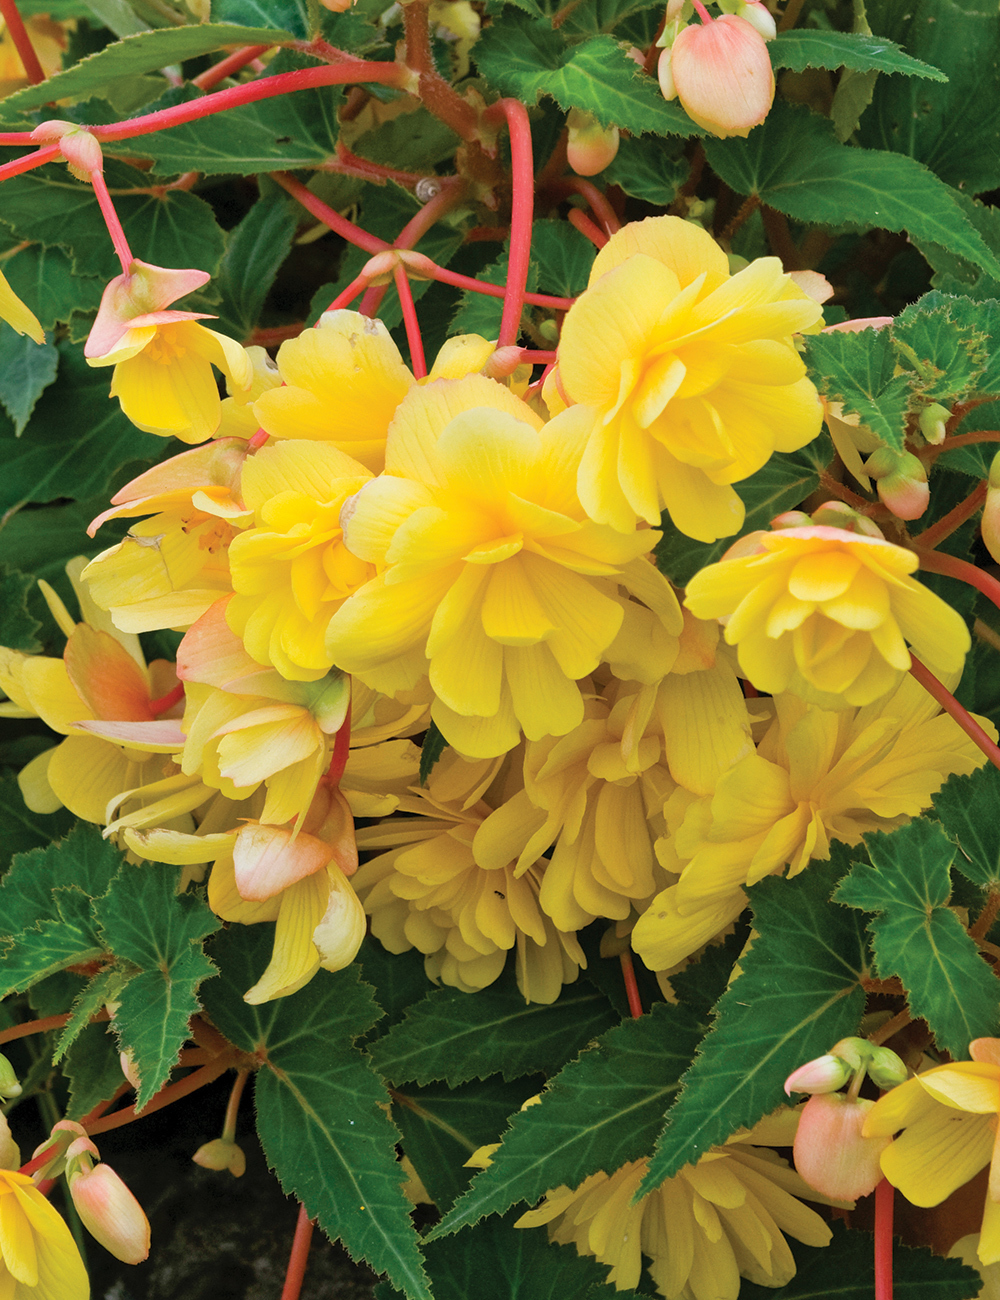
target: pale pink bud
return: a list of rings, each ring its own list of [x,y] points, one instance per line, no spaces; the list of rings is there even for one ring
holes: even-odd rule
[[[141,1079],[138,1070],[131,1052],[124,1051],[120,1053],[120,1063],[123,1074],[131,1086],[137,1090],[141,1087]]]
[[[77,124],[56,120],[51,120],[41,124],[32,131],[31,138],[40,143],[59,143],[61,154],[68,164],[70,172],[79,180],[89,182],[93,173],[103,171],[103,155],[97,138]]]
[[[883,503],[900,519],[909,520],[920,518],[926,510],[929,503],[929,487],[925,468],[920,460],[911,453],[882,447],[872,454],[865,463],[865,471],[876,483],[878,494]]]
[[[862,1125],[875,1102],[865,1099],[852,1099],[841,1093],[811,1096],[802,1111],[793,1147],[795,1165],[799,1174],[811,1187],[836,1200],[855,1200],[870,1193],[881,1180],[880,1155],[893,1139],[886,1137],[862,1137]]]
[[[125,1263],[138,1264],[148,1257],[150,1242],[150,1225],[138,1201],[113,1169],[102,1163],[70,1179],[70,1191],[76,1209],[85,1227],[106,1250]]]
[[[835,1092],[847,1082],[853,1072],[849,1065],[835,1055],[827,1054],[804,1064],[787,1077],[784,1084],[784,1092],[789,1096],[793,1091],[814,1094],[825,1094]]]
[[[837,527],[863,535],[884,540],[884,535],[876,523],[867,516],[860,513],[843,501],[831,501],[823,504],[812,512],[811,521],[816,525]]]
[[[670,101],[677,97],[677,91],[674,80],[671,66],[672,52],[671,48],[662,48],[658,59],[657,72],[661,92],[665,100]]]
[[[998,452],[992,462],[988,482],[987,493],[981,521],[981,530],[983,541],[994,560],[1000,564],[1000,452]]]
[[[747,136],[750,130],[764,121],[773,101],[775,89],[774,75],[764,38],[748,21],[735,15],[725,14],[712,22],[691,24],[679,33],[670,50],[670,71],[673,85],[682,105],[693,120],[717,137]]]
[[[203,1167],[218,1171],[228,1170],[234,1177],[240,1177],[245,1173],[246,1159],[243,1150],[235,1141],[219,1138],[202,1145],[192,1157],[193,1161]]]
[[[799,510],[791,510],[783,513],[773,518],[770,524],[772,530],[779,530],[785,528],[810,526],[814,521],[808,514]]]
[[[591,176],[603,171],[614,159],[617,154],[619,145],[619,132],[616,126],[603,127],[592,114],[575,108],[569,111],[567,122],[568,129],[567,156],[569,165],[580,176]]]

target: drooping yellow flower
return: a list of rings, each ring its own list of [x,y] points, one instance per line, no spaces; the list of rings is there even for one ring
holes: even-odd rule
[[[425,968],[430,978],[472,993],[498,979],[510,951],[514,950],[518,985],[529,1002],[553,1002],[564,984],[573,982],[586,960],[574,933],[560,930],[539,908],[539,890],[546,863],[542,860],[516,872],[513,861],[485,869],[477,864],[472,845],[478,827],[517,781],[517,765],[502,768],[499,759],[471,761],[448,749],[435,766],[425,787],[415,787],[399,803],[399,812],[419,815],[391,818],[357,832],[359,850],[386,849],[361,866],[353,882],[372,920],[372,932],[391,953],[416,948],[425,954]]]
[[[937,675],[959,674],[972,641],[964,621],[956,611],[910,576],[920,564],[915,553],[884,540],[822,524],[753,534],[737,543],[734,556],[703,568],[688,584],[685,603],[698,617],[724,620],[726,642],[737,646],[741,669],[759,690],[775,694],[789,689],[829,708],[869,704],[895,687],[912,663],[906,642]]]
[[[884,1094],[869,1114],[862,1132],[870,1137],[898,1135],[881,1155],[881,1168],[887,1179],[914,1205],[925,1207],[937,1205],[989,1164],[990,1174],[977,1255],[984,1266],[1000,1262],[1000,1164],[996,1137],[1000,1112],[1000,1039],[984,1038],[970,1043],[971,1062],[959,1061],[931,1068]]]
[[[344,526],[348,548],[381,571],[343,604],[330,622],[328,649],[335,663],[385,694],[412,687],[427,671],[436,696],[432,716],[447,740],[472,757],[498,755],[516,745],[522,726],[530,739],[566,734],[584,718],[578,680],[595,670],[625,617],[617,586],[639,584],[644,601],[657,600],[676,634],[682,624],[672,591],[643,556],[659,537],[649,529],[625,535],[587,520],[578,502],[575,481],[580,442],[559,435],[502,385],[478,375],[414,387],[401,404],[389,434],[385,474],[363,487]]]
[[[254,659],[293,680],[313,680],[326,674],[334,662],[326,647],[327,626],[345,599],[375,574],[373,568],[345,548],[339,514],[346,499],[358,491],[371,476],[365,468],[330,443],[289,440],[264,448],[244,464],[241,489],[246,508],[255,511],[253,525],[234,538],[228,551],[234,596],[225,609],[227,620]]]
[[[0,319],[8,323],[20,335],[26,334],[39,344],[44,343],[44,331],[34,314],[13,291],[5,277],[0,271]]]
[[[793,284],[776,258],[759,259],[730,277],[726,255],[704,229],[677,217],[666,216],[628,225],[610,239],[595,260],[588,288],[566,315],[560,340],[557,384],[570,407],[555,418],[562,436],[582,435],[586,443],[578,478],[580,499],[590,518],[629,533],[638,517],[656,525],[665,506],[679,530],[705,543],[736,532],[744,519],[744,506],[731,485],[759,470],[774,451],[795,451],[818,435],[823,417],[820,402],[791,337],[821,320],[821,308]]]
[[[742,1277],[764,1287],[783,1287],[797,1272],[785,1235],[812,1246],[825,1246],[832,1237],[826,1222],[797,1198],[825,1201],[772,1151],[751,1143],[768,1139],[754,1131],[709,1149],[695,1165],[688,1165],[633,1205],[633,1199],[647,1171],[648,1159],[630,1162],[610,1175],[602,1172],[590,1176],[574,1191],[563,1186],[548,1192],[539,1207],[519,1217],[515,1226],[525,1228],[547,1224],[550,1241],[575,1245],[578,1252],[611,1267],[607,1280],[620,1290],[634,1289],[640,1281],[644,1255],[657,1290],[668,1300],[737,1300]]]
[[[828,859],[832,839],[856,845],[867,831],[893,829],[930,806],[931,798],[951,773],[969,774],[984,764],[986,756],[909,676],[888,699],[858,710],[828,712],[787,693],[774,701],[775,717],[755,752],[741,759],[720,777],[714,793],[698,799],[680,789],[665,807],[670,836],[657,846],[661,862],[681,878],[657,897],[636,924],[632,939],[636,950],[650,969],[669,970],[733,922],[747,904],[744,888],[771,874],[797,875],[813,859]],[[979,717],[980,725],[995,736],[991,722]]]
[[[62,1218],[28,1176],[8,1169],[0,1169],[0,1294],[7,1300],[89,1300],[90,1290],[86,1270],[70,1231]]]

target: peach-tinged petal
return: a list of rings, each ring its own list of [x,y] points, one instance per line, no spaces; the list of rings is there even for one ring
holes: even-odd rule
[[[110,722],[81,720],[78,724],[80,730],[142,752],[155,753],[175,753],[184,748],[187,738],[175,720],[165,719],[151,722]]]
[[[152,720],[148,676],[114,637],[80,623],[69,638],[64,653],[67,674],[73,686],[97,719],[143,722]]]
[[[210,278],[209,274],[200,270],[163,268],[134,259],[128,272],[113,278],[105,288],[99,310],[87,342],[86,357],[104,357],[116,346],[135,318],[151,313],[160,313],[173,302],[206,284]]]
[[[242,898],[252,901],[262,901],[321,869],[330,861],[332,850],[326,842],[305,833],[294,834],[287,828],[250,823],[240,829],[236,837],[233,853],[236,886]]]

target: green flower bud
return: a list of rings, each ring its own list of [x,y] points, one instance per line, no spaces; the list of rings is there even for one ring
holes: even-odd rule
[[[908,1074],[906,1066],[896,1053],[885,1047],[874,1047],[871,1052],[871,1056],[868,1066],[868,1074],[876,1085],[883,1090],[891,1089],[906,1081]]]

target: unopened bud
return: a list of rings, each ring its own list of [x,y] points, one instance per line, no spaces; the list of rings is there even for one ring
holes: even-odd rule
[[[616,126],[602,126],[593,115],[577,108],[569,110],[567,121],[568,132],[567,157],[569,165],[580,176],[591,176],[603,171],[614,159],[617,154],[619,145],[619,132]]]
[[[774,39],[777,33],[775,18],[760,0],[747,0],[736,8],[735,13],[753,26],[766,42]]]
[[[868,1074],[879,1089],[888,1090],[905,1082],[908,1076],[908,1070],[901,1058],[893,1051],[885,1047],[874,1047],[868,1065]]]
[[[222,1138],[218,1138],[202,1145],[191,1159],[202,1167],[218,1171],[228,1170],[234,1177],[240,1177],[245,1173],[246,1159],[243,1150],[236,1142]]]
[[[920,431],[927,443],[934,445],[938,445],[943,442],[946,435],[946,425],[952,414],[948,408],[938,403],[934,403],[926,407],[921,413],[918,423]]]
[[[865,463],[865,473],[875,480],[878,494],[883,503],[900,519],[909,520],[920,518],[925,512],[929,503],[929,487],[925,468],[920,460],[910,452],[881,447],[871,455]]]
[[[815,521],[807,514],[799,509],[785,512],[773,518],[770,524],[772,530],[778,530],[786,528],[795,528],[811,526]]]
[[[58,143],[63,157],[67,163],[70,171],[79,181],[90,182],[93,172],[103,172],[103,155],[98,139],[84,128],[74,123],[56,120],[51,120],[41,124],[32,131],[31,138],[39,143],[48,144]]]
[[[150,1245],[150,1227],[145,1214],[135,1197],[113,1169],[103,1163],[69,1178],[70,1192],[76,1209],[84,1225],[100,1244],[123,1263],[138,1264],[147,1258]]]
[[[881,1180],[880,1156],[892,1139],[888,1137],[862,1137],[862,1127],[875,1102],[839,1093],[812,1096],[802,1110],[793,1148],[796,1171],[811,1187],[834,1199],[852,1201],[870,1193]]]
[[[12,1065],[6,1057],[0,1054],[0,1098],[7,1100],[12,1099],[21,1095],[22,1089]]]
[[[1000,450],[994,455],[989,474],[986,497],[981,520],[981,532],[983,541],[993,559],[1000,564]]]
[[[784,1090],[787,1095],[796,1092],[815,1094],[825,1094],[835,1092],[843,1086],[854,1072],[839,1056],[827,1054],[802,1065],[785,1079]]]
[[[859,534],[884,540],[884,535],[876,523],[867,516],[855,510],[845,502],[831,501],[825,503],[812,512],[811,520],[813,524],[842,528]]]
[[[670,48],[662,48],[658,59],[657,72],[659,85],[664,99],[669,102],[677,97],[677,91],[672,72],[671,61],[672,52]]]
[[[6,1116],[0,1113],[0,1169],[15,1170],[19,1168],[22,1162],[19,1148],[12,1135]]]
[[[682,105],[693,120],[716,137],[747,136],[750,130],[764,121],[773,102],[775,85],[772,67],[764,37],[744,18],[729,13],[707,23],[693,23],[679,32],[670,49],[669,80]],[[659,67],[661,90],[664,85],[662,53]]]
[[[830,1053],[842,1060],[853,1072],[866,1065],[871,1058],[872,1046],[868,1040],[858,1037],[848,1037],[840,1040],[830,1049]]]

